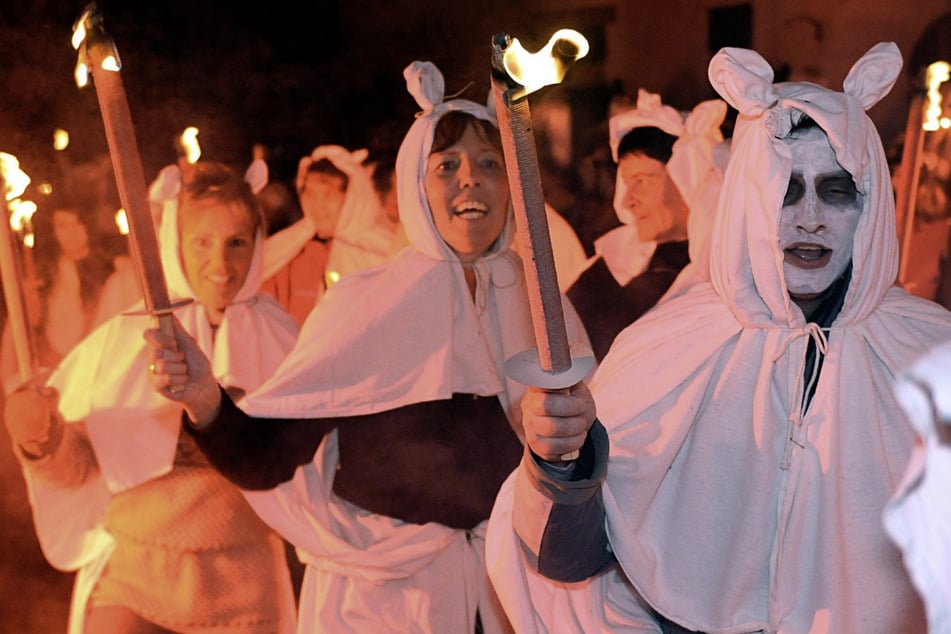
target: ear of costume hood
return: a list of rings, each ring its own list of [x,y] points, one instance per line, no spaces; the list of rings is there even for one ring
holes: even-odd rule
[[[793,325],[803,319],[798,311],[791,311],[783,270],[783,255],[778,247],[778,220],[791,171],[792,155],[785,137],[804,114],[815,120],[826,134],[839,164],[852,175],[866,202],[853,241],[853,279],[839,321],[862,317],[877,306],[897,275],[897,238],[895,232],[894,203],[887,163],[877,130],[864,111],[864,105],[876,102],[892,84],[901,65],[899,52],[893,44],[879,44],[855,64],[846,81],[850,92],[836,92],[805,81],[770,85],[772,74],[759,54],[741,49],[723,49],[710,61],[709,76],[714,88],[740,112],[712,239],[711,277],[718,292],[732,304],[734,311],[753,321],[767,320]]]
[[[404,139],[399,149],[395,167],[399,216],[408,240],[417,250],[433,259],[453,261],[458,260],[451,248],[442,240],[434,223],[426,192],[425,182],[429,155],[432,149],[435,127],[441,117],[452,111],[460,111],[498,126],[492,112],[484,105],[463,99],[444,100],[445,83],[439,70],[432,63],[416,61],[410,64],[404,71],[408,89],[422,109]],[[505,250],[510,245],[514,234],[514,219],[509,212],[506,225],[493,250]]]

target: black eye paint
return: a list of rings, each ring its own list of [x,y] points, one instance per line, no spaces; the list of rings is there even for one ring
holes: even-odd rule
[[[802,198],[805,192],[805,186],[801,175],[797,174],[793,174],[790,179],[783,201],[783,207],[794,205]]]

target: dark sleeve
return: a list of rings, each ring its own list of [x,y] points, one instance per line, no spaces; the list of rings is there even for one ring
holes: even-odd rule
[[[606,431],[596,420],[589,433],[578,460],[568,469],[562,469],[541,461],[527,449],[516,477],[513,521],[529,562],[533,563],[540,574],[559,582],[575,582],[590,578],[614,563],[615,559],[608,544],[601,487],[607,466],[608,442]]]
[[[278,419],[251,417],[237,407],[225,391],[221,390],[222,399],[219,415],[208,425],[198,430],[189,423],[186,413],[182,414],[183,426],[194,438],[197,444],[212,465],[229,480],[240,488],[248,490],[267,490],[291,479],[297,467],[310,461],[324,436],[336,426],[336,419]]]

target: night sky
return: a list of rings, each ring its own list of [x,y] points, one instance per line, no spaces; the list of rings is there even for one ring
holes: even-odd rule
[[[123,60],[123,75],[147,180],[175,159],[174,139],[187,125],[197,125],[204,159],[222,161],[242,170],[250,160],[253,143],[264,143],[271,151],[272,176],[280,179],[292,174],[299,157],[321,143],[337,143],[352,147],[397,142],[412,121],[416,106],[406,91],[401,70],[413,59],[432,59],[447,73],[447,93],[476,82],[465,96],[484,101],[488,88],[488,55],[492,28],[471,11],[459,16],[427,10],[430,3],[392,0],[387,13],[377,16],[373,9],[381,4],[366,0],[272,1],[251,4],[196,0],[166,0],[159,2],[105,0],[97,3]],[[0,8],[0,49],[6,72],[4,96],[0,104],[0,149],[17,155],[34,180],[57,180],[65,167],[89,161],[107,150],[93,86],[79,91],[72,78],[76,55],[70,45],[71,27],[87,3],[59,0],[4,0]],[[69,131],[73,142],[59,157],[52,149],[52,132],[59,126]],[[484,56],[486,68],[475,68]]]

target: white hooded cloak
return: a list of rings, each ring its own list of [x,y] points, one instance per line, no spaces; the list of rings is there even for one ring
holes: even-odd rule
[[[519,402],[526,388],[504,376],[504,360],[535,345],[521,262],[510,248],[514,229],[511,211],[499,239],[474,266],[477,282],[474,301],[467,286],[461,262],[436,230],[426,194],[425,175],[437,120],[450,111],[460,111],[494,123],[494,116],[485,106],[463,99],[444,100],[444,77],[430,62],[415,62],[404,70],[408,89],[422,109],[400,147],[396,168],[400,218],[411,244],[386,265],[351,274],[332,287],[305,321],[297,346],[271,380],[238,404],[250,415],[277,418],[316,418],[380,413],[410,404],[449,399],[455,393],[497,396],[514,430],[520,430]],[[299,610],[299,632],[344,631],[473,632],[477,608],[486,632],[505,632],[508,628],[487,581],[483,561],[484,522],[469,532],[434,523],[414,524],[370,513],[336,496],[331,489],[339,455],[334,431],[323,440],[311,463],[298,467],[292,479],[270,491],[245,494],[261,517],[295,545],[307,566]],[[588,345],[578,318],[565,301],[569,339]]]
[[[898,258],[893,197],[883,149],[874,125],[864,112],[888,92],[900,72],[901,57],[894,43],[876,45],[853,66],[840,93],[806,83],[773,84],[770,66],[754,51],[724,48],[712,59],[709,71],[713,87],[740,112],[711,239],[710,282],[696,284],[658,307],[619,335],[590,385],[611,446],[603,492],[608,537],[620,567],[586,582],[566,586],[548,582],[527,568],[511,524],[511,477],[493,512],[487,558],[496,588],[523,631],[660,631],[646,605],[686,628],[708,632],[881,633],[923,631],[924,612],[881,523],[881,511],[900,478],[915,436],[890,388],[895,376],[922,352],[951,335],[951,315],[940,306],[911,296],[895,286]],[[800,112],[809,115],[827,134],[838,161],[853,177],[866,202],[854,236],[851,281],[839,316],[828,330],[809,325],[786,291],[777,226],[791,170],[791,151],[785,138]],[[811,338],[825,356],[814,397],[803,412],[805,350]]]
[[[59,390],[59,409],[67,423],[84,421],[100,470],[75,490],[48,486],[24,469],[38,537],[47,561],[60,570],[79,570],[71,608],[70,633],[81,633],[84,607],[115,543],[100,523],[111,496],[171,472],[181,427],[181,407],[158,394],[148,381],[149,349],[141,333],[154,325],[151,316],[130,314],[111,318],[82,341],[62,361],[47,383]],[[249,274],[233,302],[226,309],[215,339],[202,305],[196,301],[174,311],[186,331],[193,336],[212,363],[214,373],[222,385],[250,390],[261,384],[276,368],[296,340],[297,323],[267,295],[256,293],[261,281],[262,239],[259,234]],[[171,297],[197,299],[186,278],[180,258],[176,209],[166,207],[159,237],[165,274]],[[293,597],[288,580],[286,591],[288,617],[285,622],[293,625]]]

